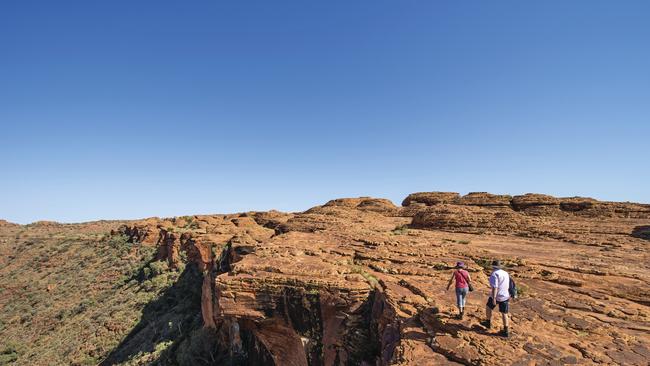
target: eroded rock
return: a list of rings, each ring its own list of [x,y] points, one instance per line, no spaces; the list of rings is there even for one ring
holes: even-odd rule
[[[645,287],[650,279],[646,247],[650,215],[642,204],[602,202],[587,198],[562,198],[533,194],[512,197],[478,192],[462,196],[448,191],[410,194],[399,209],[387,200],[364,197],[336,199],[301,213],[260,212],[232,215],[197,216],[174,219],[148,219],[120,229],[132,241],[158,246],[159,257],[172,265],[185,261],[195,263],[203,272],[201,311],[204,326],[216,331],[225,358],[254,364],[297,365],[541,364],[638,363],[650,345],[650,314]],[[477,324],[482,319],[491,259],[501,259],[520,285],[522,298],[512,304],[513,338],[506,340]],[[467,262],[476,290],[469,297],[466,319],[455,320],[453,294],[444,290],[452,265],[458,260]],[[624,336],[637,342],[627,349],[615,343]]]

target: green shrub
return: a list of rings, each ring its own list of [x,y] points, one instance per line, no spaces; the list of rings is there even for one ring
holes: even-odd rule
[[[476,258],[475,257],[474,262],[486,270],[490,270],[492,267],[492,260],[484,258]]]
[[[157,261],[149,264],[149,268],[151,269],[151,275],[154,277],[162,274],[168,271],[169,267],[166,261]]]
[[[530,291],[529,287],[523,284],[519,284],[516,286],[517,292],[517,296],[521,298],[522,297],[526,297],[530,295]]]
[[[22,349],[17,343],[9,342],[0,347],[0,365],[7,365],[16,362],[18,359]]]
[[[433,268],[436,270],[446,270],[451,268],[447,265],[448,264],[443,263],[437,263],[433,265]]]
[[[128,238],[127,236],[123,234],[118,234],[120,235],[114,235],[109,237],[108,242],[111,247],[116,248],[120,248],[129,245]]]
[[[392,230],[392,234],[395,235],[404,235],[408,234],[409,230],[408,226],[406,225],[400,225],[396,227]]]

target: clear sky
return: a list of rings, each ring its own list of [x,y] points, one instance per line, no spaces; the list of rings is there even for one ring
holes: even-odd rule
[[[267,1],[95,1],[7,0],[0,3],[0,218],[22,223],[45,219],[65,222],[273,209],[300,211],[333,198],[366,195],[390,198],[397,204],[409,193],[419,191],[485,191],[514,194],[538,192],[562,196],[584,195],[601,199],[650,202],[650,1],[637,1]]]

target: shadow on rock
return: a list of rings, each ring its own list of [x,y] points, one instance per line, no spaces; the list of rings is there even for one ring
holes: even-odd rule
[[[647,240],[650,240],[650,225],[646,225],[648,226],[638,226],[634,228],[631,234],[634,237]]]

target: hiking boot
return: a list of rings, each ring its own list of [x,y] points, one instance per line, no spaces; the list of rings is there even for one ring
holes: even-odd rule
[[[491,327],[491,321],[489,320],[484,320],[483,322],[482,320],[479,324],[488,329],[492,328]]]
[[[459,319],[462,320],[464,316],[464,311],[461,311],[459,315]]]
[[[506,328],[502,329],[499,333],[499,335],[503,337],[508,338],[510,334],[509,335],[509,331],[508,328]]]

